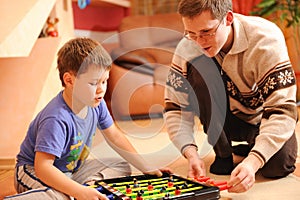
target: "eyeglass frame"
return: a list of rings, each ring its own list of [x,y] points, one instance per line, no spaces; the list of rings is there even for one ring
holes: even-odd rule
[[[223,21],[222,19],[220,22],[212,33],[207,33],[201,34],[200,32],[197,36],[197,34],[194,34],[193,38],[189,36],[190,33],[185,30],[183,36],[185,38],[189,40],[197,41],[199,37],[200,38],[202,39],[205,38],[210,38],[216,35],[216,33],[218,30],[218,29]]]

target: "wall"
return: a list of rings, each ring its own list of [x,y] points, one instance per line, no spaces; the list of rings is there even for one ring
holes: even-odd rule
[[[58,24],[59,37],[55,38],[50,37],[37,39],[29,56],[25,57],[0,58],[0,88],[2,96],[0,100],[0,111],[1,109],[0,120],[1,125],[0,138],[1,143],[0,150],[0,161],[6,160],[8,162],[14,159],[19,150],[19,147],[26,133],[29,123],[36,114],[61,88],[55,62],[57,52],[62,44],[74,36],[72,5],[70,0],[57,0],[54,7],[49,15],[58,17],[60,21]],[[1,165],[6,163],[0,162]]]

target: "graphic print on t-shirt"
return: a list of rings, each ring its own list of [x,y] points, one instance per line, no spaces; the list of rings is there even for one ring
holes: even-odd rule
[[[77,164],[78,160],[80,157],[81,152],[83,144],[83,141],[81,133],[79,131],[78,135],[73,138],[74,143],[70,147],[70,151],[69,155],[67,159],[68,164],[66,166],[68,170],[73,171],[75,168]]]

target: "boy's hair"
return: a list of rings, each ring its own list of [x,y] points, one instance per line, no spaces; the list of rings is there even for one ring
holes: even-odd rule
[[[178,10],[179,14],[183,17],[191,18],[191,19],[199,15],[204,11],[211,11],[212,16],[216,19],[221,20],[226,15],[229,10],[232,10],[232,0],[180,0],[178,7]]]
[[[99,42],[88,38],[76,38],[70,40],[62,46],[58,53],[57,63],[57,67],[59,71],[59,76],[63,86],[65,87],[65,84],[63,78],[64,73],[70,72],[77,76],[87,71],[89,66],[95,66],[103,69],[104,70],[110,70],[111,68],[112,61],[110,56],[105,49],[101,46]]]

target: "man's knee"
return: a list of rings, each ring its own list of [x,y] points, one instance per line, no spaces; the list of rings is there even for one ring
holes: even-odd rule
[[[293,172],[294,172],[295,168],[295,164],[297,157],[297,143],[295,135],[295,133],[284,145],[265,165],[261,170],[263,176],[269,178],[279,178],[284,177],[288,175]]]
[[[286,165],[275,167],[272,168],[274,169],[267,168],[263,168],[261,169],[261,173],[264,177],[269,178],[275,179],[278,178],[282,178],[287,176],[295,170],[295,165],[288,166]]]

